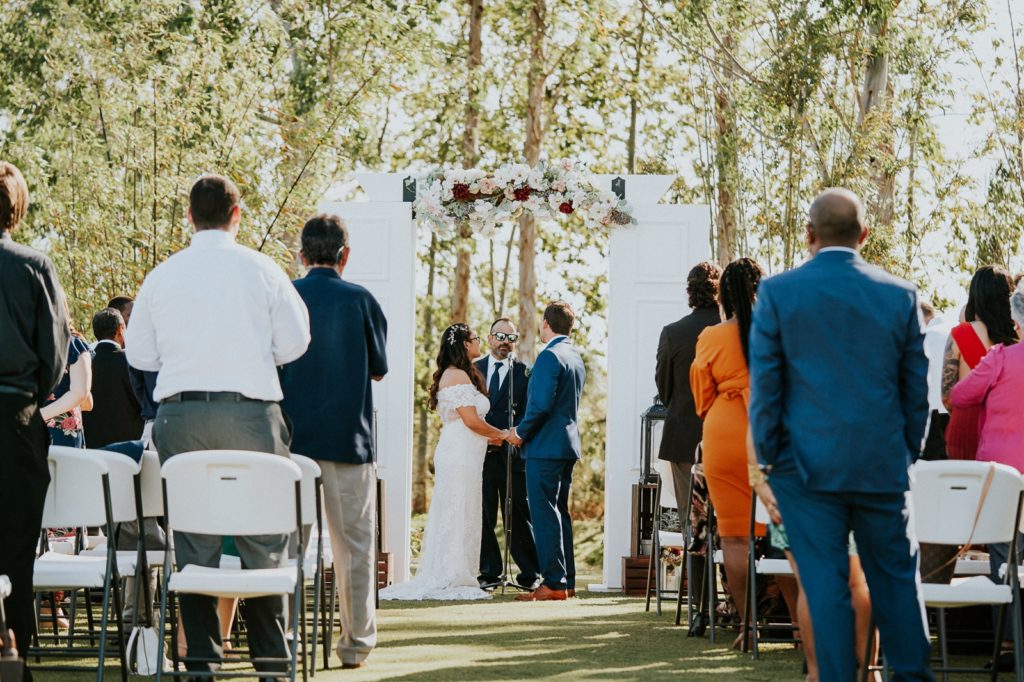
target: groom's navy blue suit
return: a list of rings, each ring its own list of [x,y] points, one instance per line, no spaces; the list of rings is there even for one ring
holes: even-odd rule
[[[908,467],[918,457],[928,414],[926,361],[915,287],[868,264],[850,249],[825,250],[803,266],[761,282],[754,311],[750,342],[750,424],[759,459],[770,466],[769,483],[776,497],[810,608],[821,680],[853,681],[856,671],[854,621],[849,588],[848,534],[852,529],[870,590],[872,613],[879,627],[887,659],[898,680],[931,680],[928,639],[923,606],[917,585],[918,548],[905,513]]]
[[[515,430],[524,443],[521,455],[525,461],[529,503],[543,584],[553,590],[575,589],[575,568],[571,522],[568,505],[573,466],[580,457],[580,438],[577,418],[580,399],[586,376],[584,364],[580,356],[566,336],[553,338],[537,357],[530,378],[525,415]]]

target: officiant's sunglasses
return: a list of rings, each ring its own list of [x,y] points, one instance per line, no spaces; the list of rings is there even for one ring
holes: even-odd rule
[[[518,340],[519,336],[518,334],[511,334],[500,332],[490,334],[500,342],[506,342],[514,343]]]

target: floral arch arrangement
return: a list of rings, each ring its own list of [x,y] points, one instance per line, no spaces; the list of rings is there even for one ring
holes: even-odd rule
[[[429,224],[433,231],[444,237],[456,236],[466,228],[487,238],[493,235],[498,225],[516,218],[526,210],[539,219],[550,219],[580,213],[587,229],[592,229],[633,224],[637,222],[629,205],[612,192],[599,190],[594,179],[581,164],[571,160],[563,160],[550,164],[542,162],[535,167],[518,163],[505,164],[491,173],[478,169],[442,169],[427,175],[414,203],[417,218]]]

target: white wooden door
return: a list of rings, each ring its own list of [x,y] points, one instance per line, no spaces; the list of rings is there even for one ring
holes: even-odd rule
[[[373,383],[373,396],[377,419],[377,451],[379,476],[386,482],[386,498],[384,536],[385,550],[391,554],[391,580],[398,582],[408,579],[410,558],[411,470],[414,379],[413,369],[415,335],[415,233],[410,204],[399,201],[323,203],[318,210],[342,216],[349,232],[351,251],[344,278],[368,288],[381,305],[388,322],[387,344],[388,374],[382,381]]]
[[[710,257],[708,208],[704,206],[651,204],[635,206],[634,214],[639,225],[613,230],[610,244],[608,371],[608,395],[605,488],[604,588],[613,589],[622,587],[621,558],[629,553],[631,513],[631,485],[639,480],[641,463],[640,438],[640,416],[652,403],[657,392],[654,377],[657,345],[662,327],[688,313],[685,278],[693,264]]]

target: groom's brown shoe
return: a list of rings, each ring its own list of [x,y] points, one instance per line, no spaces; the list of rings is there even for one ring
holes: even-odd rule
[[[514,599],[518,601],[536,601],[565,600],[567,597],[567,590],[555,590],[543,585],[532,592],[518,595]]]
[[[576,597],[576,593],[575,589],[568,589],[567,592],[567,598],[574,598]]]

